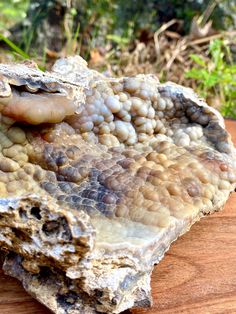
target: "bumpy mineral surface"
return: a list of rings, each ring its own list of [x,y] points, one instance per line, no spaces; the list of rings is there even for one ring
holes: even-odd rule
[[[118,313],[128,308],[151,305],[150,276],[154,264],[158,262],[175,239],[189,229],[191,225],[205,215],[221,209],[236,185],[236,154],[220,114],[208,106],[189,89],[170,83],[160,84],[156,77],[148,75],[117,79],[105,77],[87,68],[85,61],[78,57],[59,60],[50,73],[43,73],[32,63],[17,65],[0,65],[0,246],[6,255],[4,265],[5,272],[19,279],[23,284],[25,289],[54,312],[59,314],[94,313]]]

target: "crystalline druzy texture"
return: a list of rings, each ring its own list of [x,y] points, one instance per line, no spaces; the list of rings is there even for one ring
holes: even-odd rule
[[[236,154],[220,114],[195,95],[192,90],[170,83],[160,84],[156,77],[151,75],[139,75],[135,77],[118,79],[105,77],[89,69],[80,57],[58,60],[51,73],[43,73],[31,63],[18,65],[0,65],[0,246],[6,253],[4,268],[5,272],[21,280],[26,290],[57,314],[96,313],[118,313],[130,307],[150,305],[150,275],[154,264],[162,258],[172,241],[188,230],[193,223],[205,215],[221,209],[236,185]]]

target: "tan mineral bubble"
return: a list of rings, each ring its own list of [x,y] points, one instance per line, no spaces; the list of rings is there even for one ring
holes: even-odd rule
[[[117,217],[120,217],[129,218],[129,208],[128,210],[127,206],[123,205],[118,205],[116,208],[116,213],[115,213]]]
[[[163,228],[167,227],[170,223],[170,215],[168,215],[165,213],[161,213],[157,211],[158,212],[149,212],[145,213],[144,217],[142,218],[142,222],[145,224],[149,225],[156,226]]]
[[[21,167],[26,163],[28,162],[28,156],[24,153],[20,153],[13,158],[12,159],[16,161]]]
[[[150,91],[147,89],[143,88],[142,87],[138,93],[139,97],[143,99],[144,100],[148,100],[150,97]]]
[[[164,112],[160,111],[156,111],[156,112],[155,116],[157,120],[159,119],[163,119],[164,117]],[[155,108],[155,107],[154,106],[154,108]]]
[[[109,134],[111,132],[111,128],[109,123],[105,122],[103,122],[103,124],[102,122],[100,126],[99,124],[99,134]]]
[[[132,106],[132,104],[131,100],[128,100],[124,102],[123,105],[123,109],[127,111],[128,112],[129,112]]]
[[[22,191],[22,182],[14,180],[15,181],[8,182],[7,185],[7,191],[10,193],[20,194],[20,191]]]
[[[24,171],[26,170],[20,169],[17,171],[17,175],[19,179],[19,180],[23,180],[28,181],[26,180],[31,180],[31,177]]]
[[[19,169],[19,167],[20,167],[18,163],[9,158],[4,157],[0,157],[0,170],[2,170],[4,172],[13,172]]]
[[[157,135],[161,134],[165,135],[167,131],[165,127],[163,126],[159,131],[158,133],[160,133]]]
[[[0,171],[0,182],[5,183],[7,183],[9,181],[8,174],[9,173],[6,173],[1,170]]]
[[[1,114],[0,115],[0,121],[1,121],[0,125],[0,129],[1,131],[6,132],[9,128],[11,126],[16,122],[14,119],[7,117]]]
[[[18,154],[22,153],[26,154],[26,150],[25,147],[22,146],[18,144],[15,144],[8,148],[4,148],[2,151],[5,157],[8,157],[13,159],[14,157],[18,158]]]
[[[148,115],[149,109],[146,103],[144,101],[142,105],[142,106],[136,109],[138,110],[136,112],[138,116],[145,117]]]
[[[61,122],[66,116],[71,115],[75,112],[75,105],[73,101],[68,99],[66,96],[57,94],[32,94],[24,92],[20,94],[18,92],[14,92],[12,98],[9,102],[4,108],[2,112],[5,115],[18,121],[26,122],[33,125],[44,123],[54,123]]]
[[[138,189],[134,188],[134,190],[129,190],[126,194],[126,195],[128,198],[125,203],[128,207],[130,211],[130,214],[135,213],[140,211],[140,207],[142,207],[144,199],[142,193],[140,193]]]
[[[135,130],[132,124],[129,124],[128,128],[129,134],[129,136],[127,140],[126,139],[126,144],[129,145],[134,145],[137,141],[137,135]]]
[[[141,81],[137,78],[126,78],[128,79],[124,79],[124,90],[132,94],[133,93],[134,93],[139,89],[141,85]]]
[[[118,82],[117,82],[113,84],[112,83],[112,88],[114,93],[117,94],[118,94],[123,91],[123,84]]]
[[[192,141],[195,141],[203,136],[203,130],[201,126],[193,126],[191,127],[187,127],[185,132],[187,133]]]
[[[104,117],[102,115],[98,114],[95,114],[91,116],[93,124],[96,126],[98,126],[102,123],[104,122]]]
[[[17,127],[12,127],[8,130],[7,135],[12,142],[17,144],[21,144],[25,143],[26,139],[26,137],[25,133],[21,128]]]
[[[110,111],[113,113],[116,113],[121,110],[122,106],[121,102],[114,96],[111,95],[109,96],[105,99],[105,103]]]
[[[228,178],[227,178],[231,184],[234,183],[236,183],[236,169],[233,168],[232,170],[228,172]]]
[[[167,189],[170,195],[179,196],[181,195],[181,189],[179,184],[175,183],[171,183],[167,185]]]
[[[81,133],[89,132],[89,131],[93,130],[94,126],[93,122],[91,121],[86,122],[79,125],[81,126],[79,128]]]
[[[211,176],[210,174],[206,172],[206,170],[202,168],[201,170],[201,168],[197,170],[196,169],[195,173],[197,177],[198,177],[201,182],[205,184],[211,182]]]
[[[166,108],[166,102],[163,98],[159,98],[157,103],[156,108],[157,110],[164,111]]]
[[[111,147],[120,146],[120,143],[118,139],[114,135],[108,134],[102,134],[104,135],[99,135],[99,142],[104,145],[108,147]]]
[[[127,122],[131,122],[131,116],[126,110],[122,109],[117,113],[117,117],[121,118],[123,121]]]
[[[141,165],[143,166],[151,169],[156,170],[156,166],[159,166],[157,165],[156,164],[154,161],[146,161]]]
[[[181,201],[181,200],[182,199],[177,196],[175,196],[171,195],[166,202],[169,205],[167,206],[170,211],[172,215],[175,215],[175,212],[178,212],[183,210],[186,205],[186,204]]]
[[[144,198],[151,201],[155,202],[159,201],[159,193],[154,190],[154,189],[147,186],[144,186],[140,188],[140,192],[142,193]]]
[[[82,138],[87,142],[92,144],[96,144],[98,143],[98,139],[96,135],[95,136],[94,132],[86,132],[82,134]]]
[[[17,180],[17,172],[16,171],[14,172],[8,172],[7,175],[7,182],[11,182],[15,180]]]
[[[119,95],[119,100],[122,102],[124,102],[128,100],[128,95],[126,93],[122,92],[120,92]]]
[[[155,117],[155,111],[153,107],[149,107],[147,117],[150,119],[154,119]]]
[[[152,135],[154,132],[155,124],[152,123],[152,120],[148,119],[146,119],[145,123],[137,127],[136,128],[137,132],[140,133],[148,133],[146,134]]]
[[[166,98],[165,100],[166,104],[166,109],[169,110],[173,108],[174,106],[174,105],[171,99],[170,98]]]
[[[190,137],[188,136],[189,135],[183,132],[182,134],[175,135],[175,144],[179,146],[183,146],[183,147],[191,145],[190,144]]]
[[[156,202],[145,198],[146,199],[144,199],[142,204],[143,208],[146,208],[147,210],[152,206],[153,206],[154,203],[157,203],[157,200]]]
[[[215,193],[215,188],[210,184],[206,184],[203,194],[204,194],[204,197],[210,200],[212,199]]]
[[[219,189],[223,190],[227,190],[230,189],[231,185],[228,181],[224,180],[220,180],[219,183]]]
[[[116,121],[115,122],[115,133],[117,137],[118,137],[121,142],[126,141],[129,137],[130,125],[129,123],[118,120]]]
[[[134,123],[136,127],[140,126],[146,123],[147,119],[144,117],[138,117],[134,119]]]
[[[167,129],[166,134],[166,136],[171,137],[175,134],[174,133],[171,129]]]
[[[0,197],[6,197],[7,196],[7,192],[6,185],[2,182],[0,182]],[[1,179],[1,175],[0,177]]]
[[[212,201],[211,203],[210,199],[203,197],[202,196],[201,200],[205,207],[207,208],[211,208],[212,204]]]
[[[147,178],[147,181],[153,185],[155,188],[155,186],[159,187],[162,183],[161,174],[162,170],[156,170],[154,175],[154,173],[150,174]]]
[[[139,143],[143,143],[147,142],[150,138],[150,136],[145,133],[139,133],[138,136],[138,141]]]
[[[140,209],[140,208],[136,207],[138,206],[138,204],[134,207],[131,207],[129,210],[129,215],[132,220],[136,222],[142,222],[144,218],[145,214],[145,211]],[[142,199],[140,199],[139,202],[137,202],[135,203],[139,203],[139,206],[142,206]],[[136,202],[137,200],[137,199],[136,197]]]
[[[6,133],[0,132],[0,144],[2,148],[7,148],[12,146],[13,145],[12,141],[8,138],[9,137],[4,134]]]
[[[218,175],[212,174],[211,179],[211,181],[210,181],[212,185],[217,186],[218,186],[219,182],[220,179],[219,179]]]
[[[138,110],[143,106],[143,102],[140,98],[134,97],[133,97],[130,99],[132,104],[131,108],[131,112],[136,115]]]
[[[177,219],[181,219],[189,217],[194,217],[198,211],[198,208],[195,206],[191,204],[187,204],[182,208],[180,209],[182,210],[178,210],[176,206],[176,210],[174,211],[173,212],[174,217],[179,218]]]
[[[164,128],[164,125],[162,121],[157,119],[156,122],[155,132],[158,133],[159,133],[160,130]]]
[[[45,177],[45,172],[40,166],[36,165],[34,170],[34,174],[33,176],[34,180],[38,181],[42,181]]]
[[[204,114],[202,115],[200,115],[197,120],[198,123],[204,126],[208,124],[209,123],[209,119],[210,119],[208,115]]]

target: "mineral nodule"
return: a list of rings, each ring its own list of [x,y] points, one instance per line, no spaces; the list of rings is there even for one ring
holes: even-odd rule
[[[140,75],[128,78],[108,78],[87,68],[86,62],[79,57],[58,60],[50,73],[43,73],[32,63],[14,65],[0,65],[0,245],[5,254],[4,271],[20,280],[27,291],[57,314],[96,313],[119,313],[127,308],[151,305],[150,276],[154,264],[159,262],[172,242],[189,229],[191,225],[205,215],[221,209],[236,186],[236,153],[219,113],[196,96],[192,90],[170,83],[161,84],[154,75]]]

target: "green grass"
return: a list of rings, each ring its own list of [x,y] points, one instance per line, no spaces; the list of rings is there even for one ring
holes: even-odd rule
[[[16,54],[24,59],[30,59],[30,56],[19,47],[15,44],[9,39],[2,34],[0,32],[0,40],[5,42],[13,52],[18,53]]]
[[[212,96],[219,98],[222,105],[221,108],[221,113],[226,117],[236,118],[236,65],[233,60],[229,47],[226,42],[222,40],[216,39],[210,43],[209,50],[210,62],[207,62],[202,56],[198,55],[191,55],[192,60],[197,64],[191,70],[186,73],[186,78],[190,78],[195,80],[197,84],[197,92],[205,98]]]

